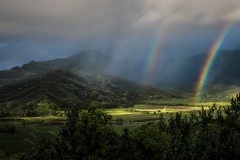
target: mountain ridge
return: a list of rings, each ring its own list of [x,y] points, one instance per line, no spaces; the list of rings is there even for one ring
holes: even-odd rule
[[[32,61],[20,67],[15,67],[8,71],[4,71],[7,75],[1,75],[0,81],[1,79],[0,96],[0,114],[5,116],[22,115],[35,116],[40,114],[38,111],[44,106],[52,110],[68,108],[77,103],[81,107],[86,106],[93,102],[98,104],[99,107],[107,108],[124,107],[132,106],[140,100],[155,98],[166,98],[174,96],[167,92],[152,88],[148,86],[143,86],[103,71],[101,69],[83,62],[73,63],[67,59],[57,59],[44,62],[36,62]],[[13,72],[20,73],[15,75],[10,75],[13,77],[7,77],[8,74],[15,73]],[[3,79],[10,81],[9,84],[5,84]],[[9,111],[5,111],[7,107]]]

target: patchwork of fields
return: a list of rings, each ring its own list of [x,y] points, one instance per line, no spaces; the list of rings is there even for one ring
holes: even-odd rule
[[[39,144],[40,140],[41,140],[45,137],[50,137],[48,138],[52,139],[56,138],[58,133],[60,129],[58,126],[45,126],[33,125],[29,125],[25,127],[21,126],[18,126],[16,129],[16,133],[12,134],[6,134],[0,133],[0,149],[1,149],[5,152],[10,154],[25,152],[30,150],[35,145]]]
[[[141,125],[145,123],[153,122],[157,122],[159,118],[160,113],[163,113],[164,118],[167,120],[170,116],[170,115],[175,113],[177,112],[181,112],[182,114],[187,116],[193,111],[201,110],[201,107],[180,106],[171,106],[159,105],[139,104],[140,105],[136,105],[132,108],[121,108],[107,109],[106,112],[113,116],[113,120],[114,119],[121,117],[123,120],[123,125],[118,126],[118,125],[115,126],[117,130],[122,131],[120,130],[124,128],[135,129]],[[208,109],[208,107],[204,107],[204,109]]]
[[[9,154],[19,153],[28,151],[40,142],[42,138],[47,137],[53,140],[56,138],[60,128],[58,124],[53,123],[60,117],[47,117],[41,119],[46,119],[46,120],[52,122],[47,126],[40,124],[31,124],[23,125],[23,121],[27,122],[30,118],[23,118],[16,121],[0,121],[0,126],[5,124],[10,125],[16,125],[16,133],[12,134],[6,134],[0,133],[0,149]],[[114,120],[120,117],[124,120],[122,125],[115,125],[116,129],[120,132],[124,128],[129,128],[130,130],[135,129],[141,125],[145,123],[152,122],[157,122],[159,117],[159,113],[163,113],[164,119],[168,119],[172,113],[173,114],[176,112],[182,112],[183,115],[189,115],[193,111],[200,110],[202,107],[178,106],[170,106],[156,105],[143,104],[139,105],[136,105],[132,108],[124,108],[106,109],[105,111],[112,115]],[[60,118],[62,122],[66,119],[64,118]],[[38,118],[34,118],[39,121],[39,116]],[[32,117],[31,120],[34,120]]]

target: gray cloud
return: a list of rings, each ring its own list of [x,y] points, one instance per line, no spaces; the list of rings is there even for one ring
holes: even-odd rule
[[[139,1],[133,0],[130,4],[127,0],[120,1],[104,0],[100,1],[94,0],[87,0],[79,1],[71,0],[67,1],[51,0],[36,1],[26,0],[19,1],[9,0],[9,1],[0,1],[0,16],[1,26],[0,30],[2,35],[9,36],[9,35],[16,36],[23,36],[38,38],[45,37],[49,38],[56,37],[67,37],[90,36],[95,36],[112,33],[116,31],[120,32],[126,28],[128,28],[132,21],[137,18],[139,5],[135,5]]]
[[[56,57],[64,57],[81,51],[87,49],[97,49],[108,54],[112,54],[120,58],[130,54],[144,55],[148,51],[153,40],[154,35],[163,28],[164,35],[167,37],[164,41],[162,52],[172,55],[182,53],[203,52],[208,50],[215,37],[220,33],[222,28],[230,22],[236,21],[234,31],[239,33],[240,29],[240,4],[239,0],[222,1],[216,0],[176,0],[172,1],[166,0],[92,0],[70,0],[66,1],[62,0],[43,0],[39,1],[27,0],[2,0],[0,3],[0,69],[9,68],[10,64],[19,64],[32,60],[43,60]],[[239,39],[232,31],[228,37],[229,41],[226,45],[227,48],[233,48],[239,46]],[[12,62],[19,61],[17,63]]]

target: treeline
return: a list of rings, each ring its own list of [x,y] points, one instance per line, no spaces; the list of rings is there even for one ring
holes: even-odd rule
[[[66,127],[59,132],[59,137],[53,142],[46,138],[41,141],[40,145],[36,147],[22,159],[102,159],[106,160],[121,159],[133,159],[137,160],[148,159],[154,160],[155,159],[240,159],[240,95],[237,95],[236,99],[232,99],[230,107],[217,107],[214,105],[207,110],[202,109],[201,111],[192,112],[190,116],[184,116],[180,113],[176,113],[175,115],[171,115],[169,119],[165,121],[163,114],[160,115],[158,123],[151,123],[145,124],[138,128],[132,131],[126,128],[119,134],[115,129],[112,123],[112,116],[102,110],[97,109],[94,105],[90,106],[86,112],[75,108],[68,112],[68,117]]]
[[[12,125],[11,126],[9,125],[3,125],[5,126],[0,125],[0,133],[7,133],[11,134],[15,133],[16,129],[16,126]]]
[[[96,79],[92,78],[94,81],[90,83],[86,80],[86,76],[79,76],[69,71],[59,70],[54,71],[33,80],[28,81],[11,85],[6,85],[0,88],[0,117],[7,116],[41,116],[43,112],[38,112],[38,110],[41,110],[38,104],[45,100],[49,103],[42,107],[47,108],[54,110],[50,112],[56,112],[54,108],[59,108],[63,110],[69,109],[77,100],[81,106],[87,106],[94,101],[100,109],[101,108],[132,107],[136,102],[144,100],[149,98],[156,99],[165,98],[171,95],[149,87],[144,87],[118,77],[108,75],[110,80],[106,80],[103,78]],[[104,77],[104,74],[99,73],[101,76]],[[54,105],[56,107],[51,107]]]

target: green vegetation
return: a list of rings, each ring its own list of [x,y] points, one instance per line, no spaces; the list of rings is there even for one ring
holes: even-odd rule
[[[240,159],[240,99],[239,95],[229,103],[232,96],[236,94],[240,88],[236,86],[228,86],[220,83],[210,84],[203,90],[197,107],[190,88],[185,92],[179,92],[169,93],[146,86],[142,86],[104,72],[98,68],[79,61],[81,54],[74,58],[60,59],[44,62],[31,62],[20,67],[15,67],[8,71],[0,71],[0,159],[108,159]],[[228,78],[222,80],[227,82]],[[181,87],[186,88],[182,83]],[[235,73],[235,77],[240,76]],[[192,90],[195,85],[191,85]],[[92,103],[96,104],[88,107]],[[68,111],[73,105],[73,109]]]
[[[176,106],[194,106],[194,102],[195,103],[193,99],[194,98],[174,98],[168,97],[170,98],[158,99],[150,99],[139,102],[143,104],[146,103],[144,104],[160,105]]]
[[[4,140],[0,145],[0,149],[8,155],[15,155],[22,151],[22,153],[29,151],[34,145],[39,143],[42,137],[46,136],[47,137],[52,137],[51,140],[55,140],[53,139],[57,137],[53,135],[58,135],[59,130],[58,126],[64,126],[66,123],[66,116],[42,116],[40,117],[20,117],[22,118],[14,117],[5,117],[0,119],[0,126],[8,125],[9,126],[16,126],[15,133],[10,135],[8,134],[0,134],[0,140]],[[142,125],[146,124],[150,122],[158,122],[160,114],[163,113],[163,117],[167,120],[170,118],[171,114],[181,111],[183,115],[189,116],[191,111],[196,110],[200,110],[200,107],[179,106],[169,107],[160,105],[138,104],[133,107],[129,108],[121,108],[103,109],[112,116],[112,123],[118,134],[120,134],[124,128],[128,128],[131,132]],[[14,143],[17,144],[22,144],[21,146],[14,147]],[[9,141],[5,141],[11,137],[12,142],[8,140]],[[13,150],[8,150],[9,147],[13,147]],[[35,144],[30,143],[31,141]]]
[[[229,105],[230,100],[234,95],[238,94],[239,90],[240,90],[239,86],[234,85],[230,86],[228,84],[228,86],[221,84],[210,84],[206,86],[205,86],[202,92],[201,97],[198,98],[198,104],[199,106],[204,105],[211,105],[215,104],[222,105]]]
[[[192,112],[187,116],[179,112],[170,115],[166,120],[163,113],[159,113],[159,118],[157,123],[153,122],[144,124],[132,130],[126,128],[122,129],[120,133],[115,130],[112,121],[112,116],[102,110],[97,109],[95,106],[90,106],[87,111],[83,111],[73,108],[68,114],[66,127],[61,130],[55,142],[45,139],[41,141],[40,145],[24,156],[24,159],[140,159],[226,159],[240,159],[240,131],[239,127],[240,115],[240,95],[237,95],[236,99],[232,99],[229,107],[216,107],[216,105],[211,106],[208,110],[202,109],[198,111]]]
[[[22,117],[37,116],[59,116],[64,115],[64,111],[68,110],[70,106],[77,105],[83,109],[91,103],[94,102],[101,108],[131,107],[136,103],[145,99],[159,99],[162,97],[171,97],[171,94],[148,87],[141,86],[129,81],[94,70],[94,76],[98,75],[98,79],[94,79],[92,75],[87,74],[84,76],[79,76],[69,71],[57,70],[36,79],[12,85],[7,85],[0,87],[0,117],[18,116]],[[91,77],[92,81],[88,81]]]
[[[47,137],[53,140],[57,137],[60,128],[56,126],[44,126],[34,125],[26,124],[28,125],[17,126],[15,133],[11,134],[7,133],[0,133],[0,152],[2,155],[0,154],[0,159],[7,159],[11,157],[16,157],[16,159],[19,159],[19,155],[23,155],[36,145],[38,145],[44,137]]]
[[[16,127],[17,126],[11,125],[13,126],[3,125],[5,126],[0,126],[0,133],[7,133],[11,134],[15,133]]]

